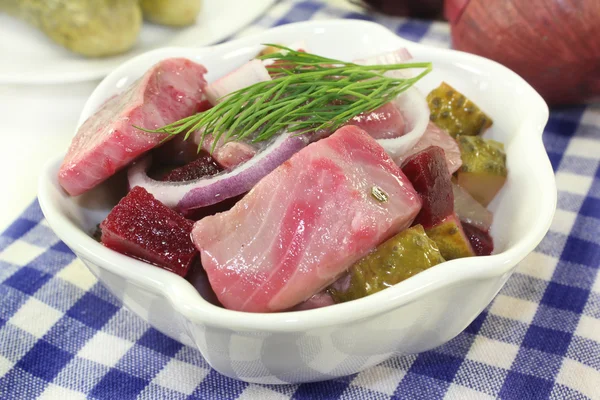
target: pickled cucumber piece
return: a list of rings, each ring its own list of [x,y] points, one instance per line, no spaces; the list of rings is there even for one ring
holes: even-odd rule
[[[125,52],[133,46],[137,38],[141,27],[142,19],[138,0],[0,0],[0,10],[25,21],[38,28],[56,43],[76,53],[90,57],[98,57],[114,55]]]
[[[340,285],[333,284],[328,290],[336,302],[343,302],[361,298],[385,289],[433,266],[445,261],[436,245],[426,234],[421,225],[416,225],[401,232],[377,247],[374,251],[357,262],[349,269],[347,277],[343,278],[344,282]]]
[[[482,133],[492,125],[492,119],[483,112],[473,103],[462,94],[443,81],[440,86],[428,94],[427,99],[430,109],[430,120],[440,127],[446,130],[454,137],[458,135],[478,135]]]
[[[431,228],[426,230],[426,234],[436,243],[443,258],[449,260],[465,257],[475,256],[475,253],[471,246],[468,238],[464,232],[461,224],[457,215],[455,214],[449,216],[437,225]]]
[[[202,6],[202,0],[141,0],[140,2],[145,19],[158,24],[177,27],[185,26],[194,24]]]
[[[493,140],[487,140],[479,137],[469,136],[461,136],[457,138],[460,149],[463,163],[457,174],[457,183],[468,192],[474,198],[484,206],[488,205],[503,185],[507,177],[506,158],[503,144]]]

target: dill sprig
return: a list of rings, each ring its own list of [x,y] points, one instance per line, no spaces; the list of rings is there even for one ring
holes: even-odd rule
[[[263,55],[259,59],[275,59],[274,63],[266,67],[274,79],[257,83],[226,95],[212,108],[154,130],[138,128],[147,132],[177,135],[185,132],[185,139],[199,129],[203,129],[200,145],[209,134],[213,139],[213,150],[221,139],[225,142],[247,140],[254,142],[265,141],[284,131],[299,134],[323,129],[335,130],[357,115],[371,111],[391,101],[432,70],[432,63],[411,63],[380,65],[360,65],[293,50],[284,46],[272,44],[265,45],[280,48],[280,52]],[[408,78],[398,78],[383,75],[388,71],[404,69],[424,69],[418,76]]]

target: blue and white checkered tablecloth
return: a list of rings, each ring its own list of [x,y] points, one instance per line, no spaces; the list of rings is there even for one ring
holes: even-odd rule
[[[600,185],[600,105],[553,110],[543,138],[559,183],[558,208],[550,231],[534,253],[526,258],[491,305],[460,335],[442,347],[422,354],[394,358],[357,375],[326,382],[291,386],[264,386],[240,382],[222,376],[210,368],[198,352],[163,335],[126,310],[105,290],[49,228],[36,201],[0,236],[0,399],[72,399],[83,398],[106,399],[390,399],[475,399],[492,398],[515,399],[600,399]],[[303,20],[325,18],[373,18],[361,14],[352,7],[330,6],[314,1],[281,1],[265,16],[240,34],[245,34],[272,26]],[[440,46],[449,46],[449,30],[446,24],[378,17],[378,21],[406,38]]]

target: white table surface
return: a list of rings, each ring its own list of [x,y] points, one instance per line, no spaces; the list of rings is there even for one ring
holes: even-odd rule
[[[47,161],[65,152],[73,135],[79,114],[87,98],[99,81],[81,83],[64,85],[0,85],[0,231],[5,229],[36,197],[39,172]]]

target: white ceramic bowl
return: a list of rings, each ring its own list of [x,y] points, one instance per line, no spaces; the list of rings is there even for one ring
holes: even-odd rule
[[[519,76],[495,62],[457,51],[433,48],[403,40],[380,25],[361,21],[317,21],[282,26],[259,34],[216,46],[196,49],[166,48],[144,54],[123,64],[102,81],[87,102],[80,119],[80,125],[106,99],[138,78],[154,63],[167,57],[184,56],[207,66],[209,82],[255,56],[262,43],[288,43],[303,39],[310,51],[344,60],[372,55],[406,46],[418,61],[433,61],[434,71],[417,85],[426,93],[444,79],[473,100],[494,119],[494,126],[485,136],[505,142],[509,176],[504,188],[490,206],[495,215],[492,231],[496,246],[495,255],[454,260],[436,266],[391,288],[357,301],[309,311],[271,314],[242,313],[213,306],[202,298],[190,283],[176,275],[105,248],[88,235],[117,201],[109,182],[78,198],[70,198],[57,183],[58,159],[49,164],[40,179],[39,199],[46,218],[59,237],[76,253],[103,284],[129,308],[163,333],[199,349],[210,365],[224,375],[250,382],[278,384],[323,380],[355,373],[395,355],[422,352],[443,344],[457,335],[487,306],[523,258],[534,249],[548,230],[556,206],[556,190],[553,172],[541,140],[542,132],[548,118],[548,109],[541,97]]]

